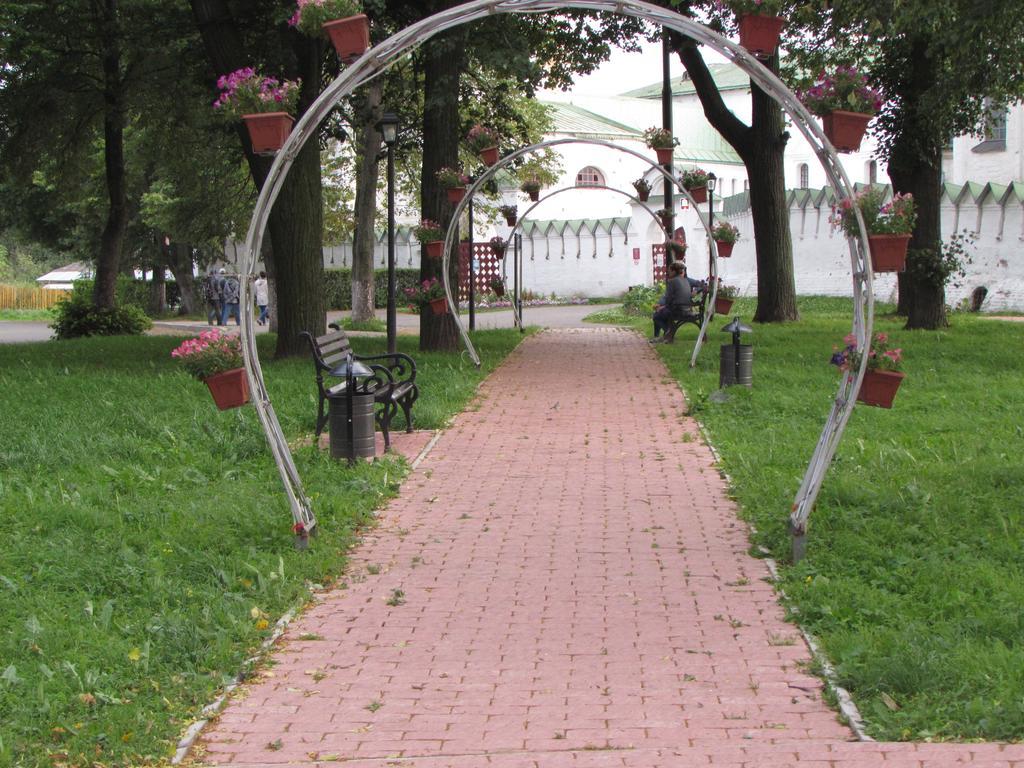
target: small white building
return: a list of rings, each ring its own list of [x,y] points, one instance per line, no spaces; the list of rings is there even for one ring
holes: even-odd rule
[[[74,281],[85,279],[91,279],[94,273],[92,264],[84,262],[74,262],[51,271],[37,278],[36,281],[40,288],[67,291],[72,290]]]

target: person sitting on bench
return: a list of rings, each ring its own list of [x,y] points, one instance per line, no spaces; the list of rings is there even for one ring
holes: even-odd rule
[[[654,336],[650,343],[659,343],[663,341],[660,335],[668,330],[671,318],[690,313],[692,309],[692,289],[690,283],[687,279],[685,264],[681,261],[675,261],[668,266],[668,278],[665,294],[656,307],[653,314]]]

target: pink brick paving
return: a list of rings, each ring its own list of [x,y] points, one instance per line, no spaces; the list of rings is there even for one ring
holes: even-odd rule
[[[355,552],[348,587],[328,593],[289,628],[267,672],[245,688],[203,736],[198,758],[209,764],[448,768],[510,768],[710,766],[802,766],[916,768],[959,765],[1024,766],[1024,746],[857,743],[822,699],[820,681],[802,670],[810,655],[794,627],[784,622],[763,563],[747,555],[748,536],[694,421],[683,417],[684,399],[649,346],[632,332],[610,329],[546,332],[528,340],[484,383],[477,405],[458,417]]]

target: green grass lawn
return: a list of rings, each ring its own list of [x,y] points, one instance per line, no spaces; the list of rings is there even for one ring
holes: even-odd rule
[[[294,454],[320,523],[320,534],[305,554],[294,550],[289,508],[253,408],[217,412],[204,385],[189,378],[169,357],[179,338],[159,336],[0,346],[0,507],[5,533],[0,566],[0,766],[133,765],[168,758],[185,725],[231,680],[283,611],[307,597],[309,584],[332,582],[341,572],[357,528],[373,520],[373,510],[394,494],[407,468],[399,458],[351,467],[310,446]],[[517,330],[475,333],[484,368],[478,372],[463,354],[420,354],[416,338],[399,337],[399,347],[417,359],[422,394],[413,411],[418,428],[439,428],[470,400],[479,381],[523,338]],[[264,363],[266,380],[285,433],[292,439],[312,432],[316,407],[313,368],[309,358]],[[352,339],[358,352],[383,352],[384,339]],[[259,337],[263,361],[270,361],[274,339]]]
[[[816,634],[869,724],[869,732],[878,739],[1024,739],[1024,535],[1024,358],[1024,326],[956,313],[949,329],[938,332],[902,330],[902,322],[891,316],[877,317],[876,326],[904,349],[906,378],[891,410],[857,406],[811,517],[806,560],[782,571],[782,584],[797,620]],[[801,322],[783,325],[756,325],[748,340],[754,345],[753,389],[732,388],[725,404],[708,399],[718,384],[718,345],[729,340],[717,320],[695,370],[688,367],[696,329],[684,325],[674,345],[656,348],[688,395],[691,411],[705,426],[724,463],[745,516],[757,526],[756,540],[781,560],[789,559],[788,512],[838,387],[838,371],[827,364],[833,348],[850,329],[850,301],[807,297],[801,303]],[[740,300],[732,313],[751,318],[754,300]],[[633,324],[649,336],[648,319]]]
[[[49,323],[54,319],[51,310],[47,309],[0,309],[0,321],[31,322],[44,322]]]

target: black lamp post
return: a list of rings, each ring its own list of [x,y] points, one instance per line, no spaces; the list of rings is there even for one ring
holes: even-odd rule
[[[397,141],[398,115],[386,111],[377,124],[387,149],[387,214],[388,220],[387,243],[388,251],[387,263],[388,275],[387,322],[387,353],[396,353],[397,334],[396,291],[395,238],[395,178],[394,147]]]
[[[709,282],[712,276],[712,266],[711,255],[713,246],[711,242],[714,236],[709,233],[713,230],[714,224],[713,220],[714,212],[714,192],[716,188],[717,178],[714,173],[709,173],[707,178],[706,185],[708,196],[708,204],[709,208],[708,215],[709,243]]]

